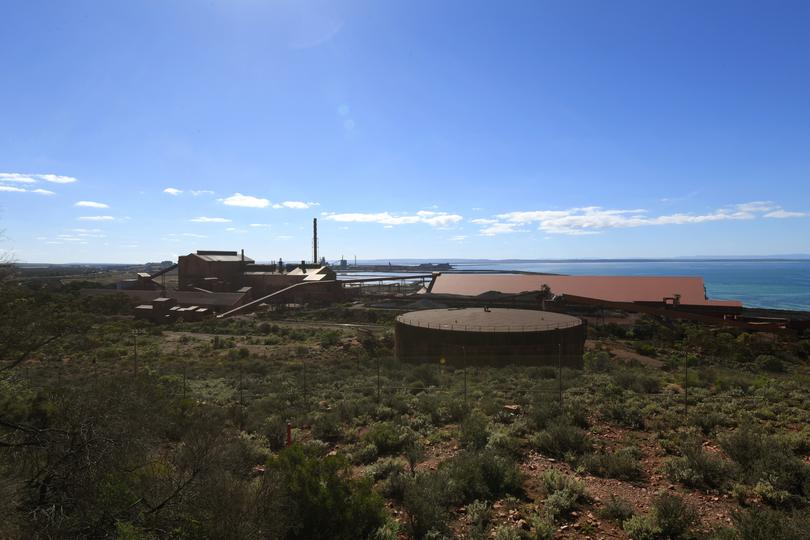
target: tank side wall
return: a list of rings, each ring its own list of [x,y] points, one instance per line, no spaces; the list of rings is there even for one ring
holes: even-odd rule
[[[540,332],[476,332],[450,331],[422,328],[397,322],[395,326],[395,354],[400,361],[420,363],[438,363],[443,357],[446,363],[453,365],[506,365],[510,364],[529,365],[561,365],[568,368],[582,369],[586,328],[584,324],[569,328]]]

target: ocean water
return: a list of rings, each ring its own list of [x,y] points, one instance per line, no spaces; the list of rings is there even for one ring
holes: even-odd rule
[[[457,262],[452,265],[459,270],[510,270],[577,275],[635,275],[698,276],[703,277],[708,297],[712,299],[726,299],[741,300],[746,307],[758,307],[810,311],[810,260],[723,260],[701,261],[598,261],[555,262],[525,261]]]

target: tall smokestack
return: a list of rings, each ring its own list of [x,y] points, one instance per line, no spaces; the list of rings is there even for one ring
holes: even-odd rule
[[[317,225],[317,218],[313,218],[313,263],[318,265],[318,246]]]

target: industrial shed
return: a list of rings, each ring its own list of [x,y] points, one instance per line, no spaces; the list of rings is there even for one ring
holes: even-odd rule
[[[646,304],[651,305],[668,305],[697,308],[703,310],[740,311],[742,303],[735,300],[711,300],[707,298],[703,278],[694,276],[677,277],[663,276],[583,276],[528,274],[444,274],[435,274],[426,292],[432,295],[448,295],[477,297],[494,293],[512,295],[543,290],[547,286],[552,296],[562,296],[609,302]]]

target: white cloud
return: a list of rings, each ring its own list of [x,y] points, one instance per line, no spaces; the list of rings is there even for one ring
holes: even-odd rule
[[[775,210],[765,214],[764,217],[769,218],[780,218],[778,219],[804,217],[809,214],[802,212],[795,212],[787,211],[780,209],[779,210]]]
[[[744,203],[736,205],[736,207],[739,211],[756,213],[763,212],[769,212],[779,210],[780,206],[770,201],[755,201],[753,202]]]
[[[253,223],[249,225],[249,226],[253,228],[269,228],[273,225],[269,224],[263,223]]]
[[[735,220],[749,220],[763,217],[782,218],[803,217],[806,213],[785,211],[778,204],[768,201],[755,201],[727,206],[702,214],[694,214],[680,213],[652,216],[644,209],[607,209],[595,206],[560,210],[515,211],[497,215],[493,218],[477,219],[471,222],[486,226],[480,230],[481,235],[490,236],[521,231],[516,227],[537,222],[538,229],[551,234],[578,235],[597,234],[607,229],[665,225],[680,225]]]
[[[192,196],[213,195],[215,191],[207,190],[190,190],[189,192]]]
[[[61,184],[65,184],[77,182],[77,180],[75,177],[59,175],[49,174],[42,174],[40,175],[36,175],[37,177],[48,182]]]
[[[190,220],[191,222],[206,223],[230,223],[232,220],[226,218],[216,217],[210,217],[200,216],[202,217],[197,217]]]
[[[170,194],[168,195],[176,196],[182,193],[183,193],[183,191],[179,189],[171,187],[168,187],[163,190],[163,193]]]
[[[165,236],[172,237],[178,237],[199,238],[207,238],[207,236],[195,233],[170,233]]]
[[[273,204],[272,207],[275,209],[287,208],[292,209],[307,209],[321,205],[316,202],[290,201],[283,201],[285,202]]]
[[[79,207],[102,208],[109,208],[109,204],[91,201],[77,201],[74,206]]]
[[[26,183],[27,184],[36,183],[37,180],[31,175],[27,175],[19,173],[0,173],[0,182]]]
[[[465,235],[458,235],[450,238],[451,241],[463,241],[467,239],[467,236]]]
[[[422,223],[437,227],[445,227],[462,221],[463,217],[459,215],[442,212],[427,211],[423,210],[413,214],[393,214],[388,212],[372,213],[323,213],[324,219],[341,222],[372,223],[381,224],[387,226],[391,226]]]
[[[39,188],[30,190],[22,187],[0,184],[0,192],[32,193],[48,196],[55,195],[55,192],[45,189]]]
[[[518,229],[519,225],[518,223],[506,223],[494,222],[481,229],[480,234],[484,236],[494,236],[500,234],[523,232],[528,232],[524,229]]]
[[[49,174],[36,174],[14,173],[0,173],[0,182],[6,182],[32,184],[42,181],[53,183],[65,184],[77,182],[76,178],[68,176]]]
[[[82,216],[77,219],[83,221],[113,221],[115,217],[107,215],[100,215],[96,216]]]
[[[270,201],[267,199],[242,194],[238,192],[231,196],[221,200],[225,205],[242,207],[257,208],[264,208],[270,205]]]

